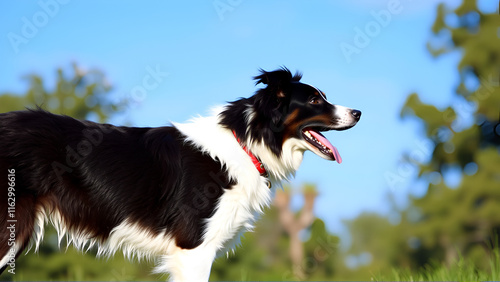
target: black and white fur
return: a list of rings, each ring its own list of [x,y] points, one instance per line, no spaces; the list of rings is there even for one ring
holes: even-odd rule
[[[300,165],[305,151],[310,150],[329,161],[335,158],[319,141],[306,138],[305,131],[343,130],[354,126],[362,113],[358,111],[330,104],[323,92],[312,86],[300,82],[300,74],[293,75],[284,68],[271,72],[262,71],[255,81],[266,85],[249,98],[243,98],[216,109],[211,116],[196,118],[187,123],[175,123],[170,126],[155,128],[122,127],[77,120],[39,110],[0,113],[0,211],[0,268],[6,269],[11,261],[28,247],[38,250],[43,237],[45,224],[49,222],[56,227],[60,242],[64,236],[79,249],[84,251],[96,245],[99,255],[109,256],[121,249],[128,258],[155,258],[158,262],[155,272],[166,273],[175,281],[208,281],[212,262],[218,254],[227,252],[236,244],[241,233],[252,228],[255,218],[271,200],[273,191],[266,186],[268,181],[277,184],[293,175]],[[268,176],[261,176],[242,146],[246,146],[261,162],[268,172]],[[14,219],[7,216],[9,197],[8,191],[15,193]],[[6,229],[16,220],[14,234]],[[8,179],[8,174],[14,174],[14,179]]]

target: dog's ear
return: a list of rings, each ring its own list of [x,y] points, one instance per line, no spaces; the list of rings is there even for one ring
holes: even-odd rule
[[[275,92],[277,97],[281,98],[285,97],[285,92],[291,82],[299,82],[302,76],[298,71],[294,76],[285,66],[279,69],[271,72],[268,72],[262,69],[259,70],[261,74],[253,78],[256,80],[256,86],[260,83],[267,85],[267,88],[272,91]]]

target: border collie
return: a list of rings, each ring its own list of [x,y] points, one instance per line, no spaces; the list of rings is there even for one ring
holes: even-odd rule
[[[326,160],[342,162],[339,152],[320,132],[330,130],[344,130],[353,127],[360,119],[361,111],[331,104],[320,89],[300,82],[301,74],[292,75],[288,69],[283,68],[270,72],[262,71],[253,79],[265,85],[249,98],[242,98],[215,110],[212,116],[196,118],[187,123],[174,123],[170,126],[155,128],[122,127],[77,120],[67,116],[55,115],[39,109],[0,114],[0,269],[5,270],[26,247],[33,247],[37,251],[43,238],[45,224],[49,222],[55,226],[60,242],[64,236],[80,250],[87,250],[96,245],[98,255],[110,256],[121,249],[128,258],[151,258],[158,262],[154,272],[170,274],[171,279],[178,281],[208,280],[212,263],[218,254],[227,252],[237,244],[241,233],[252,228],[255,218],[272,199],[272,187],[293,176],[302,161],[304,152],[308,149]]]

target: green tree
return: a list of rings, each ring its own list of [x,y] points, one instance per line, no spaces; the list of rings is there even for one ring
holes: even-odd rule
[[[402,240],[404,231],[397,225],[392,225],[386,217],[373,213],[363,213],[354,219],[345,222],[350,233],[351,242],[350,246],[345,255],[349,267],[354,268],[356,272],[362,274],[354,278],[368,281],[371,277],[371,273],[386,273],[396,266],[401,267],[406,267],[409,265],[408,258],[403,255],[408,252],[408,247]]]
[[[39,107],[55,113],[64,114],[80,119],[85,119],[91,117],[103,122],[111,118],[120,109],[125,106],[127,102],[112,103],[109,95],[112,88],[101,71],[96,69],[85,71],[73,63],[71,71],[57,69],[57,80],[53,89],[48,89],[42,77],[35,74],[27,76],[29,86],[27,92],[23,94],[4,93],[0,95],[0,112],[4,112]],[[95,258],[96,250],[91,250],[87,253],[79,252],[70,245],[66,251],[64,239],[59,250],[56,231],[50,227],[45,231],[45,240],[41,245],[38,253],[34,254],[32,249],[27,255],[22,254],[16,261],[16,274],[12,275],[6,271],[0,276],[1,281],[13,280],[26,281],[71,280],[75,281],[90,280],[113,280],[117,281],[130,280],[152,280],[163,278],[156,275],[151,275],[152,263],[143,263],[129,262],[119,254],[108,260]]]
[[[255,225],[255,232],[247,232],[242,239],[241,245],[234,254],[229,254],[228,258],[224,257],[217,259],[212,268],[210,281],[275,281],[332,280],[337,273],[338,259],[338,250],[339,238],[329,233],[322,219],[315,218],[312,223],[308,225],[301,237],[303,246],[301,262],[296,264],[290,255],[291,236],[280,220],[280,209],[274,204],[265,211],[262,217]],[[311,185],[307,185],[301,196],[310,197],[312,192],[316,196],[316,191]],[[297,220],[301,218],[301,211],[293,213]],[[300,272],[303,276],[297,277],[297,267],[300,267]]]
[[[21,94],[7,93],[0,94],[0,112],[5,112],[39,107],[54,113],[63,114],[79,119],[85,119],[91,116],[95,116],[99,122],[105,122],[111,115],[116,114],[118,110],[125,106],[126,102],[115,103],[111,102],[109,95],[111,87],[102,71],[95,69],[85,71],[77,66],[77,64],[72,64],[72,72],[64,71],[61,67],[57,71],[57,78],[54,89],[49,90],[45,84],[43,78],[36,74],[31,74],[23,79],[28,80],[29,87],[26,93]]]
[[[357,258],[367,252],[372,258],[369,264],[359,266],[355,271],[364,274],[358,279],[371,279],[371,273],[390,273],[394,267],[401,269],[418,270],[428,265],[443,262],[450,267],[461,255],[485,270],[490,267],[492,246],[498,246],[499,242],[495,234],[500,234],[500,64],[500,16],[495,13],[485,13],[478,9],[475,0],[464,0],[456,9],[449,9],[443,4],[438,6],[436,19],[432,28],[433,34],[427,45],[431,54],[438,57],[457,51],[462,55],[457,71],[460,80],[449,105],[440,107],[423,102],[417,93],[409,95],[401,111],[402,118],[416,118],[422,125],[424,137],[429,145],[430,155],[428,159],[418,158],[410,153],[405,155],[405,160],[418,168],[417,181],[427,183],[428,190],[423,197],[411,197],[407,208],[400,210],[395,209],[400,218],[399,223],[393,224],[383,216],[372,214],[364,214],[347,223],[351,236],[352,243],[346,258]],[[451,185],[450,178],[457,180],[458,185]]]
[[[500,17],[497,13],[484,13],[478,9],[475,0],[465,0],[454,10],[448,9],[444,4],[439,5],[436,19],[432,29],[434,35],[427,46],[434,56],[442,56],[446,53],[460,51],[462,55],[458,68],[460,80],[455,92],[456,94],[450,106],[443,109],[421,102],[417,94],[410,94],[402,110],[402,117],[410,116],[418,118],[425,128],[425,136],[435,145],[429,162],[416,163],[419,169],[419,179],[429,181],[428,192],[421,198],[412,198],[411,208],[416,216],[412,217],[416,235],[423,248],[429,249],[427,260],[432,257],[442,259],[449,264],[457,258],[458,253],[465,255],[484,252],[480,245],[492,240],[491,234],[500,233],[500,125],[500,87],[500,39],[499,35]],[[443,179],[458,171],[461,179],[459,186],[451,188]]]

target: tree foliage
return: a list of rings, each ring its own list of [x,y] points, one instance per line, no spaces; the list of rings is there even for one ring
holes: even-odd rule
[[[86,71],[74,64],[73,63],[71,71],[64,70],[63,68],[59,68],[56,73],[56,81],[53,89],[49,89],[42,77],[36,74],[31,74],[23,78],[28,82],[29,87],[26,93],[4,93],[0,94],[0,112],[5,112],[17,110],[32,109],[38,107],[54,113],[63,114],[79,119],[95,118],[98,122],[104,122],[112,115],[124,106],[126,102],[113,103],[109,93],[112,88],[105,76],[103,72],[97,69],[93,69]]]
[[[500,122],[500,38],[497,33],[500,22],[500,16],[495,13],[487,14],[480,11],[474,0],[465,0],[454,10],[447,9],[442,3],[438,9],[438,15],[433,26],[434,42],[439,42],[437,46],[429,45],[430,51],[438,57],[446,53],[458,51],[463,55],[457,69],[460,80],[455,92],[454,103],[441,111],[433,106],[420,102],[416,94],[410,95],[402,111],[418,118],[426,129],[425,135],[434,143],[434,150],[429,162],[419,164],[419,177],[430,182],[428,190],[424,197],[412,201],[413,208],[420,214],[414,221],[415,231],[423,246],[440,253],[442,258],[449,263],[457,257],[457,252],[467,255],[478,244],[492,240],[491,235],[500,231],[500,171],[500,138],[495,129]],[[460,182],[458,187],[451,187],[445,180],[454,170],[459,172]]]
[[[32,74],[26,77],[29,85],[28,90],[23,94],[4,93],[0,95],[0,112],[4,112],[39,107],[55,113],[64,114],[81,119],[92,117],[102,122],[111,118],[124,103],[115,104],[111,102],[109,95],[111,88],[102,72],[96,69],[85,71],[73,64],[70,72],[61,68],[57,70],[57,79],[54,88],[48,87],[45,81],[40,75]],[[159,277],[150,274],[153,263],[134,263],[126,261],[123,256],[117,255],[114,259],[95,258],[95,249],[85,253],[76,250],[71,246],[66,249],[64,239],[59,249],[57,235],[54,229],[49,227],[45,233],[45,238],[38,253],[34,254],[32,249],[27,255],[23,254],[17,258],[15,276],[5,271],[0,277],[1,281],[15,280],[22,281],[28,281],[71,280],[75,281],[92,280],[151,280]]]
[[[392,225],[382,216],[365,214],[348,223],[354,242],[349,254],[368,252],[373,255],[373,263],[365,267],[372,272],[397,267],[417,270],[437,261],[451,266],[461,255],[480,268],[489,268],[488,262],[492,247],[499,244],[496,234],[500,234],[500,47],[500,16],[495,13],[485,13],[478,9],[475,0],[465,0],[455,9],[449,9],[443,4],[439,5],[436,18],[432,29],[433,35],[428,44],[429,51],[438,58],[452,52],[458,52],[462,55],[457,71],[459,82],[448,106],[440,107],[423,102],[417,93],[409,95],[401,111],[401,116],[405,118],[416,118],[423,126],[425,138],[432,144],[430,159],[417,161],[408,154],[405,158],[418,168],[418,181],[428,183],[427,191],[423,197],[411,197],[408,207],[399,212],[400,222]],[[367,234],[362,234],[363,229]]]
[[[265,211],[263,217],[256,223],[255,232],[245,234],[240,246],[234,254],[229,254],[228,258],[219,258],[212,267],[211,281],[304,281],[330,280],[338,273],[338,266],[343,264],[339,261],[338,249],[339,238],[331,234],[327,231],[324,221],[316,217],[312,224],[308,224],[306,229],[302,230],[301,237],[303,247],[302,256],[299,263],[292,257],[290,249],[293,233],[291,234],[280,219],[282,208],[274,204]],[[305,185],[301,195],[306,198],[317,193],[314,185]],[[299,220],[303,212],[309,213],[309,208],[304,207],[299,211],[294,213],[295,220]],[[285,194],[290,194],[290,189],[285,192],[279,192]]]

